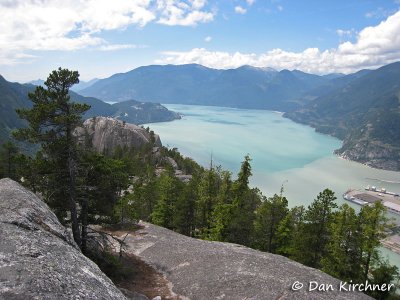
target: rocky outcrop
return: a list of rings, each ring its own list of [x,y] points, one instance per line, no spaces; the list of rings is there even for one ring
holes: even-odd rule
[[[59,222],[56,216],[50,211],[49,207],[34,194],[10,179],[0,179],[0,299],[127,299],[101,270],[94,263],[83,255],[73,240],[72,236]]]
[[[370,297],[358,292],[339,291],[340,281],[318,270],[307,267],[284,257],[251,249],[243,246],[227,243],[199,240],[181,235],[167,229],[143,222],[143,229],[127,237],[126,241],[129,247],[127,251],[137,256],[163,273],[171,283],[173,292],[191,299],[227,299],[231,300],[238,299],[308,299],[371,299]],[[307,291],[311,282],[316,282],[327,290],[331,284],[333,290],[325,291]],[[303,284],[303,288],[297,291],[292,288],[297,282],[296,288]]]
[[[147,143],[151,142],[151,133],[139,126],[108,117],[96,117],[85,120],[83,128],[76,129],[76,136],[77,134],[83,143],[87,137],[96,150],[101,153],[114,150],[118,146],[124,147],[125,146],[138,148]],[[154,142],[155,146],[161,146],[161,141],[158,135],[154,134]]]
[[[342,148],[335,151],[335,153],[346,159],[352,160],[376,168],[396,171],[400,171],[400,149],[384,143],[377,141],[372,141],[367,139],[363,139],[355,141],[346,139],[343,144]]]

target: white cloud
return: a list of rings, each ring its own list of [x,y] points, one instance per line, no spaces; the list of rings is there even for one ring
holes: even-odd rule
[[[214,12],[208,12],[205,8],[207,1],[203,0],[120,0],[116,1],[104,0],[15,0],[13,1],[0,1],[1,16],[0,21],[0,64],[14,64],[24,59],[30,51],[51,50],[75,50],[90,47],[96,47],[100,50],[111,50],[126,49],[127,46],[115,45],[108,45],[107,41],[97,36],[99,32],[113,30],[122,30],[131,25],[142,27],[151,22],[156,22],[168,25],[194,26],[198,23],[213,21]]]
[[[236,6],[234,9],[236,13],[241,14],[246,14],[247,10],[244,8],[240,6]]]
[[[211,36],[207,36],[204,40],[206,42],[211,42],[212,41],[212,37]]]
[[[255,0],[246,0],[247,4],[250,6],[252,6],[254,4]]]
[[[102,51],[113,51],[130,49],[143,48],[143,46],[138,46],[134,44],[106,44],[108,45],[103,45],[98,48]]]
[[[193,26],[199,23],[204,23],[209,22],[213,20],[214,14],[211,12],[202,11],[201,9],[206,5],[206,1],[202,0],[191,0],[187,3],[182,1],[172,0],[157,0],[157,6],[158,10],[162,12],[158,23],[172,26],[174,25]]]
[[[355,31],[354,29],[348,30],[337,29],[336,32],[339,37],[351,36],[353,35]]]
[[[292,52],[279,49],[274,49],[265,53],[260,54],[235,52],[231,53],[219,51],[210,51],[204,48],[196,48],[186,52],[181,52],[173,51],[163,52],[163,58],[157,61],[157,63],[170,63],[175,64],[198,63],[209,67],[220,68],[233,68],[245,65],[251,65],[261,67],[270,67],[278,69],[298,69],[308,72],[324,74],[324,73],[339,72],[347,73],[356,71],[363,68],[375,68],[393,62],[400,60],[400,11],[373,27],[367,27],[359,32],[354,43],[347,41],[339,44],[337,48],[322,51],[317,48],[308,48],[301,52]]]
[[[341,29],[337,29],[336,32],[340,39],[340,42],[342,42],[347,39],[353,39],[356,35],[357,37],[358,32],[353,28],[348,30]]]

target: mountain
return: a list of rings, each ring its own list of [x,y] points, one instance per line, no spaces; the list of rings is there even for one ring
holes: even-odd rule
[[[79,83],[72,86],[71,89],[73,91],[77,92],[81,90],[89,87],[99,80],[100,79],[95,78],[89,81],[79,81]],[[45,81],[41,79],[37,79],[39,80],[34,80],[27,83],[30,84],[37,86],[45,86],[44,83]]]
[[[330,78],[306,73],[297,70],[291,71],[285,70],[279,71],[269,68],[259,68],[248,66],[243,66],[236,69],[221,70],[209,68],[195,64],[186,65],[155,65],[140,67],[126,73],[120,73],[98,81],[91,86],[79,92],[83,95],[95,97],[107,101],[122,101],[133,98],[145,102],[149,101],[154,102],[224,106],[242,108],[256,108],[286,111],[301,107],[298,98],[307,91],[315,88],[331,80]]]
[[[335,136],[343,140],[343,146],[335,152],[346,158],[360,162],[374,167],[399,171],[400,165],[400,61],[372,71],[363,71],[334,80],[341,81],[331,90],[313,100],[303,108],[293,112],[289,112],[284,115],[297,122],[304,123],[315,127],[317,131]]]
[[[95,83],[100,79],[96,78],[95,78],[88,81],[81,81],[77,84],[71,87],[71,90],[77,92],[84,89],[89,87]]]
[[[43,87],[45,86],[44,83],[45,81],[41,79],[36,79],[38,80],[33,80],[26,83],[29,84],[37,86],[41,86]]]
[[[15,111],[17,108],[26,107],[30,107],[31,103],[28,98],[28,93],[33,90],[33,86],[29,85],[22,85],[18,83],[13,83],[6,81],[0,74],[0,144],[4,141],[8,140],[9,136],[11,130],[22,127],[26,126],[26,122],[18,117]]]
[[[85,113],[84,118],[90,118],[96,116],[109,116],[131,123],[140,124],[154,122],[169,121],[180,118],[179,114],[171,111],[159,104],[155,103],[145,103],[132,100],[112,105],[95,98],[82,96],[70,90],[71,101],[81,103],[85,103],[91,106],[90,110]],[[8,82],[0,74],[0,144],[9,139],[11,130],[27,126],[26,122],[19,118],[15,110],[18,108],[28,108],[32,107],[32,103],[28,97],[28,93],[34,91],[35,86],[30,84],[23,84]]]

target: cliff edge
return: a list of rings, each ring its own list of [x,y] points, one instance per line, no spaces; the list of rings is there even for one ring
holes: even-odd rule
[[[370,297],[359,292],[353,292],[339,291],[340,281],[318,270],[303,265],[282,256],[262,252],[235,244],[200,240],[188,237],[158,226],[142,222],[143,229],[129,235],[126,239],[128,246],[127,252],[136,255],[162,273],[171,284],[173,292],[191,299],[227,299],[232,300],[250,299],[254,300],[279,299],[302,299],[306,300],[315,299],[371,299]],[[310,282],[317,282],[321,285],[332,285],[333,291],[307,291]],[[296,281],[304,285],[302,289],[295,292],[292,288]]]
[[[34,194],[17,183],[9,179],[0,179],[0,299],[126,299],[117,287],[100,270],[97,265],[83,255],[73,240],[72,236],[59,222],[57,218],[47,205]]]

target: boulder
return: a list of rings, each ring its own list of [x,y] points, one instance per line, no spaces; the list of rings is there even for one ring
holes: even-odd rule
[[[82,254],[68,230],[60,224],[57,218],[47,205],[34,194],[17,183],[9,179],[0,179],[0,299],[111,299],[127,299],[105,274],[89,259]]]

